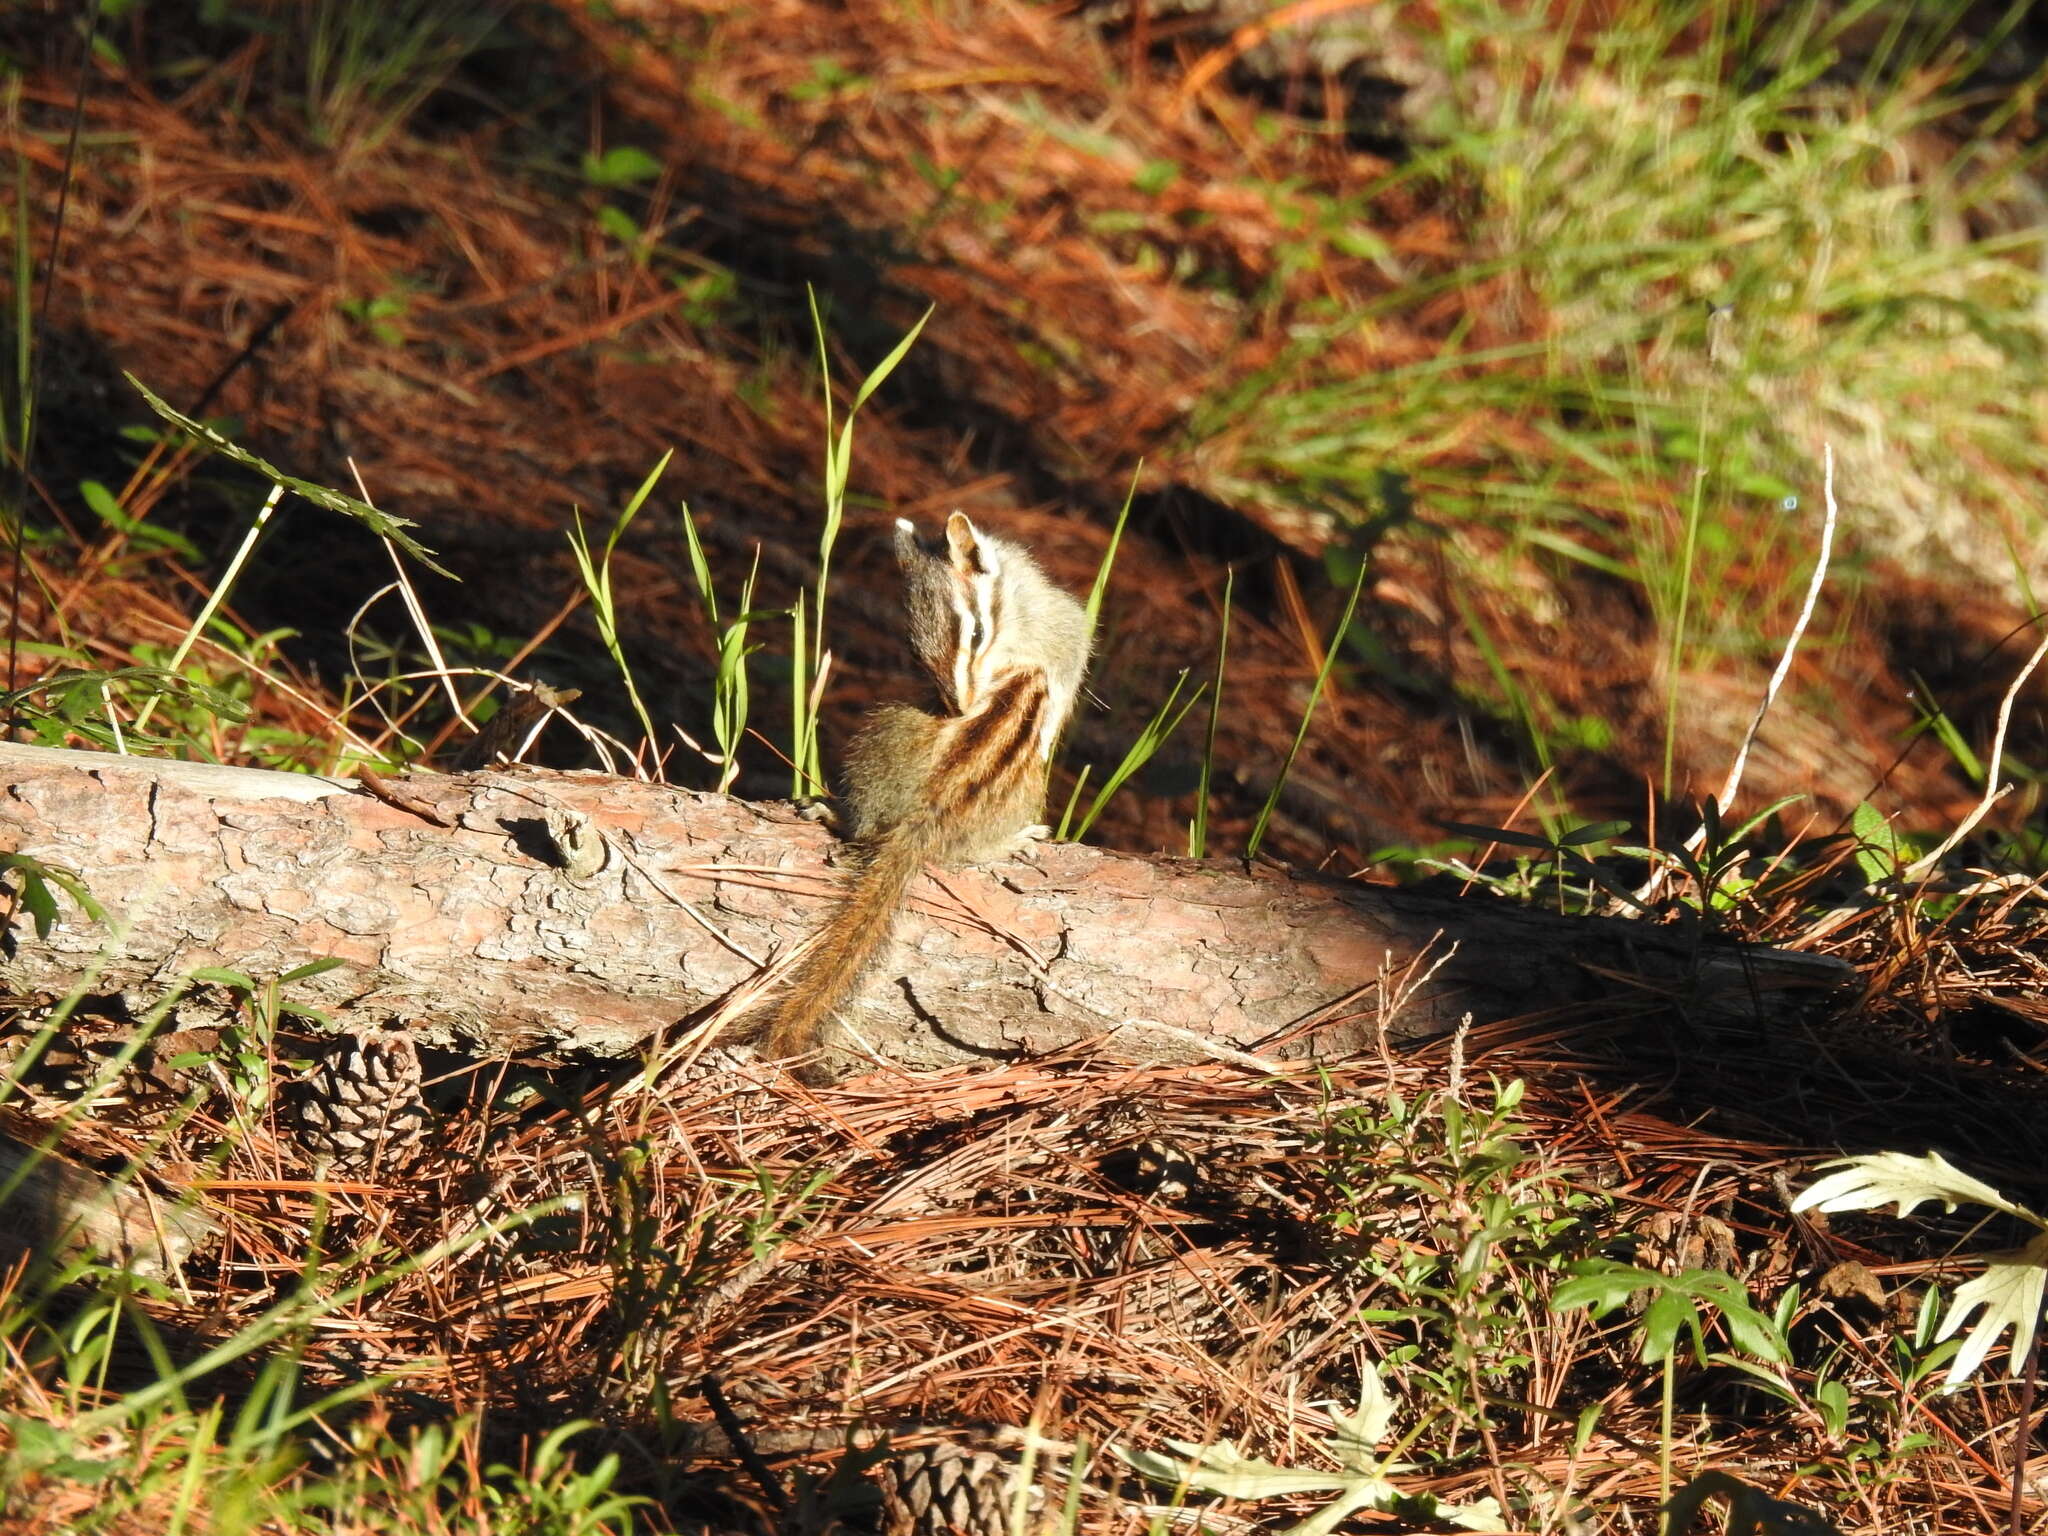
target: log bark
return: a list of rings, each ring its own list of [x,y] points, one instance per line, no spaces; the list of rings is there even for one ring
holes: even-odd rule
[[[34,1262],[60,1263],[74,1257],[89,1255],[122,1265],[139,1274],[158,1276],[175,1273],[184,1260],[218,1233],[213,1220],[189,1204],[155,1197],[134,1180],[114,1180],[57,1154],[0,1134],[0,1272],[26,1256]]]
[[[198,966],[273,976],[330,956],[344,965],[291,985],[293,999],[365,1023],[402,1022],[428,1042],[523,1055],[622,1054],[726,1005],[817,925],[835,885],[833,837],[791,810],[604,775],[516,770],[402,777],[382,799],[352,781],[0,744],[0,846],[76,872],[109,914],[102,924],[68,906],[45,941],[17,902],[0,941],[10,991],[56,996],[76,987],[149,999]],[[1838,983],[1842,967],[1819,957],[1701,944],[1673,929],[1617,920],[1560,918],[1488,898],[1455,899],[1226,862],[1125,856],[1066,844],[1000,867],[930,873],[915,889],[888,957],[847,1022],[881,1053],[910,1065],[931,1065],[1060,1049],[1098,1036],[1110,1056],[1151,1062],[1232,1050],[1290,1059],[1446,1032],[1468,1013],[1478,1024],[1572,1005],[1773,1007],[1772,998]]]

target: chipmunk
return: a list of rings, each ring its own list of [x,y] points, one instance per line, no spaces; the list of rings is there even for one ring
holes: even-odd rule
[[[913,652],[936,688],[942,714],[894,703],[874,709],[854,739],[846,762],[846,834],[866,855],[815,944],[797,967],[765,1030],[765,1053],[780,1059],[816,1050],[834,1011],[850,1000],[886,943],[908,886],[927,863],[966,864],[995,861],[1046,830],[1034,825],[1043,805],[1050,755],[1077,698],[1091,643],[1085,606],[1051,582],[1022,546],[980,532],[965,514],[954,511],[938,544],[927,546],[909,521],[898,520],[894,547],[904,575],[908,634]]]

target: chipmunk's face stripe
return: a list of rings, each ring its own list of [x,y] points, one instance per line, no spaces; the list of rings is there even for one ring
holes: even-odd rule
[[[953,651],[953,689],[956,710],[965,714],[973,709],[977,698],[976,677],[976,613],[961,586],[956,584],[951,593],[955,632]]]
[[[1000,592],[992,570],[972,574],[956,568],[955,578],[949,594],[955,628],[952,663],[955,705],[962,714],[975,708],[991,670],[986,664],[996,644],[1000,620]]]

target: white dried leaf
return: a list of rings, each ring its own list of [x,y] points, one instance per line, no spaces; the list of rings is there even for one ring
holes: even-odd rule
[[[1165,1442],[1182,1460],[1148,1451],[1116,1451],[1139,1474],[1159,1483],[1196,1492],[1247,1501],[1304,1493],[1333,1492],[1337,1496],[1307,1519],[1286,1529],[1278,1536],[1326,1536],[1359,1510],[1391,1511],[1404,1502],[1404,1494],[1384,1474],[1406,1467],[1380,1460],[1374,1453],[1391,1429],[1396,1404],[1373,1368],[1367,1365],[1356,1410],[1331,1409],[1337,1432],[1323,1448],[1347,1470],[1339,1472],[1303,1471],[1244,1456],[1229,1440],[1205,1446],[1175,1440]],[[1433,1504],[1433,1517],[1471,1530],[1499,1530],[1502,1523],[1496,1501],[1487,1498],[1464,1505]]]
[[[1945,1378],[1950,1389],[1964,1384],[1974,1373],[2008,1326],[2015,1332],[2008,1359],[2016,1365],[2027,1357],[2037,1328],[2048,1283],[2048,1233],[2042,1233],[2022,1248],[1985,1255],[1986,1272],[1957,1288],[1952,1305],[1936,1333],[1937,1341],[1954,1336],[1981,1307],[1982,1315],[1970,1329]]]
[[[1936,1152],[1917,1157],[1898,1152],[1884,1152],[1839,1160],[1822,1166],[1838,1169],[1803,1191],[1792,1203],[1793,1212],[1815,1209],[1831,1212],[1865,1210],[1895,1204],[1901,1217],[1925,1202],[1938,1201],[1951,1211],[1965,1201],[1998,1209],[2039,1227],[2048,1228],[2048,1220],[2003,1196],[1997,1190],[1953,1167]]]

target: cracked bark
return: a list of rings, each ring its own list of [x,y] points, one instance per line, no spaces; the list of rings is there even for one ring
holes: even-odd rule
[[[216,965],[269,976],[330,956],[344,965],[293,985],[292,997],[358,1024],[401,1022],[431,1043],[530,1056],[628,1054],[658,1032],[702,1017],[815,928],[834,886],[832,836],[787,809],[594,774],[511,770],[395,779],[396,806],[347,781],[0,744],[0,845],[79,873],[111,919],[100,925],[61,900],[61,922],[45,941],[16,902],[0,943],[9,990],[51,997],[81,985],[149,1000],[193,968]],[[1825,958],[1696,944],[1675,930],[1622,921],[1560,918],[1483,898],[1461,900],[1217,861],[1142,858],[1059,844],[995,868],[936,872],[917,884],[888,956],[846,1022],[883,1055],[917,1067],[1047,1051],[1097,1039],[1108,1056],[1132,1060],[1192,1059],[1220,1049],[1291,1058],[1372,1047],[1382,1027],[1396,1041],[1559,1007],[1776,1009],[1785,994],[1834,984],[1845,973]]]

